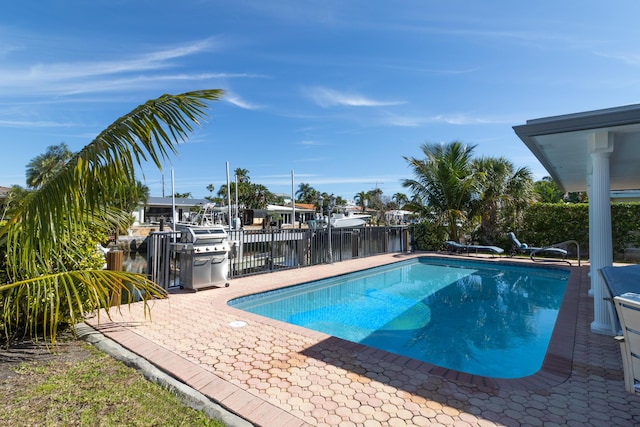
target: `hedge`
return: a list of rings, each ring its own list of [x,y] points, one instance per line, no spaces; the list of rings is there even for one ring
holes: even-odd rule
[[[520,227],[514,230],[503,230],[503,236],[497,244],[502,247],[508,252],[511,248],[511,243],[506,235],[510,231],[514,231],[520,241],[537,246],[544,246],[575,239],[580,246],[581,257],[587,257],[589,252],[589,221],[588,204],[584,203],[576,204],[562,204],[534,203],[525,213]],[[640,247],[640,203],[611,203],[612,233],[612,238],[614,258],[618,258],[625,248]],[[441,249],[446,236],[441,230],[429,224],[422,223],[415,226],[414,231],[414,248],[421,250],[436,250]],[[573,252],[575,248],[571,245],[567,249]]]

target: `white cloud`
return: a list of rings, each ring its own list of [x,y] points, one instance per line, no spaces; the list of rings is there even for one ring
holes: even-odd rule
[[[174,47],[159,49],[149,53],[129,52],[118,59],[102,61],[88,61],[49,63],[39,63],[28,65],[11,64],[6,61],[0,73],[0,88],[6,96],[14,93],[23,96],[31,94],[40,96],[44,93],[64,95],[80,93],[105,92],[135,88],[141,85],[161,81],[173,80],[196,81],[216,79],[255,77],[260,76],[242,73],[197,73],[153,74],[158,71],[176,67],[181,65],[173,60],[219,48],[214,38],[209,38]],[[144,76],[143,72],[150,73]]]
[[[436,122],[449,124],[454,125],[461,125],[482,124],[486,124],[491,122],[483,118],[464,115],[465,114],[457,114],[455,115],[438,115],[426,118],[426,122]]]
[[[161,50],[147,54],[137,55],[133,58],[121,60],[89,62],[37,64],[30,67],[29,72],[25,77],[29,79],[56,80],[65,80],[95,76],[100,76],[165,68],[174,66],[170,60],[209,50],[213,45],[211,38],[178,47]]]
[[[326,157],[313,157],[309,158],[305,158],[295,159],[292,161],[297,164],[302,163],[310,163],[327,162],[329,159]]]
[[[475,116],[463,113],[453,114],[441,114],[430,116],[406,115],[392,114],[387,112],[384,121],[387,125],[402,127],[416,127],[431,123],[442,123],[459,126],[468,125],[497,124],[510,124],[514,122],[512,118],[490,118],[479,116]]]
[[[242,99],[236,94],[230,92],[226,92],[224,98],[222,99],[240,108],[250,110],[256,110],[261,108],[259,105],[248,102]]]
[[[12,120],[0,120],[0,127],[17,128],[33,128],[56,127],[71,127],[77,125],[70,123],[63,123],[48,121],[30,121],[22,120],[24,121]]]
[[[344,93],[332,89],[320,87],[306,88],[306,94],[318,105],[324,108],[335,106],[362,107],[371,107],[388,106],[404,104],[404,101],[381,101],[368,98],[365,96],[355,93]]]
[[[323,146],[327,145],[326,143],[322,143],[317,141],[308,140],[304,140],[299,143],[299,144],[305,146]]]
[[[379,176],[372,177],[368,176],[353,177],[341,176],[333,176],[329,177],[310,174],[296,174],[295,175],[296,186],[301,182],[309,183],[311,186],[335,184],[364,184],[374,186],[377,184],[379,186],[385,183],[394,183],[404,178],[397,175]],[[291,181],[291,175],[263,175],[252,179],[252,181],[259,182],[264,185],[288,185]]]
[[[636,66],[640,64],[640,54],[635,53],[613,53],[597,52],[593,53],[597,55],[609,59],[613,59],[627,64]]]
[[[385,123],[392,126],[405,127],[416,127],[420,126],[425,123],[424,119],[413,117],[394,114],[389,114],[389,112],[384,120]]]

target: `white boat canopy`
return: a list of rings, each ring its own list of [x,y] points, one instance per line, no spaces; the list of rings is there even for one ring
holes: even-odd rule
[[[589,198],[589,240],[591,292],[594,298],[594,320],[590,327],[593,332],[605,334],[615,334],[615,328],[609,314],[610,306],[603,298],[605,294],[605,285],[598,270],[613,263],[610,198],[611,190],[636,190],[640,188],[640,104],[530,120],[525,125],[513,126],[515,132],[542,164],[554,180],[564,191],[573,192],[586,191]]]

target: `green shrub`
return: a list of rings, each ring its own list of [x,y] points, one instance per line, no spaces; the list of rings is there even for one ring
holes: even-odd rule
[[[582,255],[588,254],[589,246],[589,221],[588,204],[581,203],[577,204],[557,204],[535,203],[526,211],[522,229],[514,230],[521,241],[541,246],[562,242],[568,240],[575,240],[579,243]],[[614,255],[621,252],[626,247],[640,247],[640,203],[611,203],[612,242]]]
[[[537,246],[546,246],[574,239],[579,244],[582,258],[588,257],[589,249],[589,214],[588,204],[584,203],[571,204],[559,203],[534,203],[525,211],[521,227],[514,229],[505,229],[500,232],[495,244],[509,252],[512,245],[507,233],[512,230],[521,241]],[[611,203],[612,238],[614,260],[625,248],[634,247],[640,247],[640,202],[631,203]],[[448,236],[445,229],[425,221],[412,227],[413,247],[417,250],[439,250]],[[567,250],[574,251],[574,245],[568,245]]]
[[[427,221],[422,222],[411,227],[412,243],[413,250],[429,251],[442,250],[443,244],[447,237],[447,231],[445,227],[441,226],[437,226]]]
[[[589,221],[588,204],[559,204],[537,203],[530,206],[524,214],[523,227],[521,230],[514,230],[521,241],[531,242],[537,246],[544,246],[568,240],[575,240],[579,243],[581,247],[588,247],[589,236],[588,227]]]

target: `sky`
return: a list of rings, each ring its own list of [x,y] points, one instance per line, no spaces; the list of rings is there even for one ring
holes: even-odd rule
[[[25,185],[26,164],[49,147],[65,142],[73,152],[81,149],[110,124],[151,98],[201,89],[223,89],[225,97],[209,104],[208,117],[160,170],[149,162],[142,165],[137,178],[148,186],[152,197],[190,192],[195,199],[210,195],[207,186],[213,184],[215,194],[226,181],[226,167],[247,169],[251,182],[262,184],[275,193],[291,194],[302,183],[351,201],[358,192],[379,188],[385,197],[408,192],[400,182],[413,177],[405,157],[423,158],[421,145],[457,141],[474,146],[475,157],[505,157],[517,167],[528,167],[537,181],[548,174],[511,129],[532,119],[640,103],[640,4],[637,0],[601,1],[540,1],[533,2],[458,0],[445,1],[319,0],[231,0],[127,0],[26,0],[3,4],[0,20],[0,186]]]

